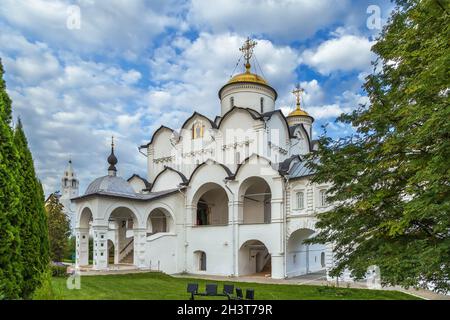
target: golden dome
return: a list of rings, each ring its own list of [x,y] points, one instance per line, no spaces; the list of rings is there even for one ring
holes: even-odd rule
[[[227,84],[233,83],[244,82],[249,82],[261,84],[268,85],[267,81],[259,75],[248,72],[244,72],[233,77],[229,80]]]
[[[289,113],[288,117],[301,116],[309,116],[309,114],[303,110],[302,111],[298,105],[297,108],[291,112]]]

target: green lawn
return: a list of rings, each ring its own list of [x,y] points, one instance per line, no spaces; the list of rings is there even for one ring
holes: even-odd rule
[[[251,288],[255,290],[255,299],[300,299],[319,300],[334,299],[338,300],[345,299],[378,299],[382,300],[391,299],[405,300],[418,298],[396,291],[383,291],[363,289],[335,288],[324,286],[290,285],[248,283],[238,283],[230,281],[225,282],[197,279],[172,277],[161,273],[144,273],[120,275],[81,276],[81,290],[67,290],[65,278],[53,278],[52,282],[55,299],[145,299],[162,300],[166,299],[183,300],[190,298],[186,291],[186,284],[192,282],[199,283],[200,291],[204,291],[205,283],[218,283],[221,291],[223,283],[233,283],[238,287],[245,289]]]

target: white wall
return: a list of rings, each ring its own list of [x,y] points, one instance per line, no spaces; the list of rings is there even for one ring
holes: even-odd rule
[[[228,276],[233,274],[232,230],[232,226],[199,226],[197,227],[192,227],[187,229],[187,236],[188,242],[186,259],[188,272],[202,274],[207,274]],[[206,271],[198,271],[198,262],[194,253],[197,251],[204,251],[206,255],[207,266]]]
[[[171,170],[166,170],[160,174],[156,180],[155,180],[151,190],[153,192],[157,192],[172,189],[177,188],[182,181],[182,180],[179,174]]]
[[[147,237],[146,252],[146,265],[152,270],[158,270],[170,274],[181,272],[179,267],[177,264],[177,236],[173,233],[160,233]]]
[[[142,190],[147,188],[143,180],[135,176],[133,178],[128,181],[128,182],[136,193],[142,193]]]
[[[264,86],[256,84],[240,84],[236,83],[230,85],[222,91],[221,104],[221,113],[222,117],[227,111],[229,111],[232,107],[230,103],[230,98],[233,97],[234,99],[234,106],[246,108],[250,108],[260,113],[261,112],[260,101],[261,98],[264,98],[264,103],[263,112],[273,111],[275,107],[274,93],[268,89]]]

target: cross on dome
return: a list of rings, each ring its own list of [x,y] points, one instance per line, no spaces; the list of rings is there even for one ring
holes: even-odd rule
[[[297,109],[300,109],[300,105],[301,95],[304,91],[304,89],[300,87],[300,84],[297,84],[292,92],[296,98],[296,103]]]
[[[301,109],[301,96],[302,94],[305,90],[299,86],[301,85],[299,84],[297,84],[292,92],[296,98],[296,107],[293,111],[289,113],[288,117],[306,116],[310,117],[308,113]]]
[[[245,68],[246,66],[246,72],[249,73],[250,71],[250,65],[249,61],[253,54],[253,50],[254,48],[257,44],[257,42],[247,37],[247,38],[243,45],[239,50],[244,53],[243,54],[243,55],[246,61]]]

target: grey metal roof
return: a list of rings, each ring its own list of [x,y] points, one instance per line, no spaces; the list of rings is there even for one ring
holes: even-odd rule
[[[104,192],[113,194],[130,195],[134,195],[135,193],[132,187],[127,181],[120,177],[107,175],[107,176],[100,177],[96,179],[90,184],[86,190],[85,195],[98,193],[99,192]]]
[[[306,166],[306,161],[295,162],[289,171],[288,174],[289,179],[304,177],[306,176],[313,175],[315,172],[311,169]]]
[[[88,197],[95,196],[101,196],[121,198],[144,201],[149,201],[154,200],[167,195],[177,192],[183,188],[173,188],[175,189],[170,189],[162,191],[156,192],[152,192],[144,194],[138,193],[128,194],[120,193],[116,193],[104,191],[98,191],[94,193],[85,194],[81,196],[70,199],[73,201],[80,200]]]

